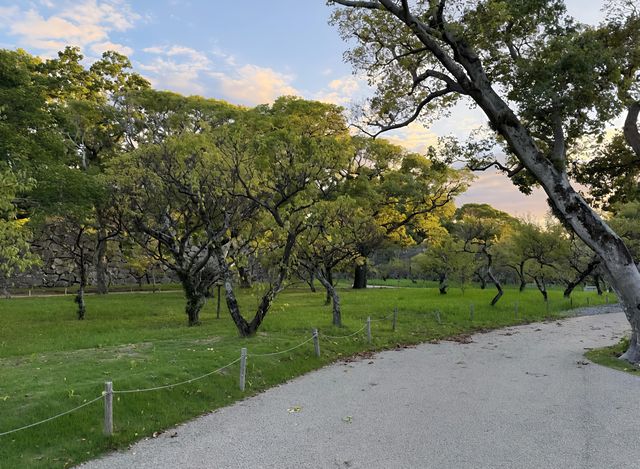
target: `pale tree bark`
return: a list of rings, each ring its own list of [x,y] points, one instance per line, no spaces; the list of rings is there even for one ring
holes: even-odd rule
[[[386,11],[406,26],[446,71],[446,80],[452,81],[446,86],[450,91],[467,95],[480,107],[490,121],[492,127],[505,141],[522,168],[526,168],[540,184],[548,197],[549,203],[555,215],[566,223],[602,260],[602,266],[620,300],[632,330],[629,348],[621,358],[636,363],[640,362],[640,274],[629,251],[622,240],[601,218],[572,186],[566,171],[564,140],[561,127],[556,127],[552,153],[546,154],[542,151],[528,129],[494,88],[484,69],[479,57],[463,38],[447,27],[442,12],[446,2],[441,0],[438,7],[431,12],[426,22],[412,14],[408,1],[381,0],[369,1],[334,0],[339,4],[349,7],[372,9]],[[387,128],[398,128],[413,122],[428,103],[440,96],[433,96],[418,105],[415,116],[404,122]]]

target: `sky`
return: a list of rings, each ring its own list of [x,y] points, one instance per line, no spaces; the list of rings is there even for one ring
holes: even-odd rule
[[[0,48],[22,48],[35,55],[52,57],[67,45],[79,46],[89,64],[107,50],[116,50],[130,57],[135,71],[148,78],[154,87],[189,95],[195,94],[250,106],[270,102],[280,95],[295,95],[339,104],[347,107],[352,99],[360,99],[368,93],[366,81],[352,74],[351,66],[341,60],[346,47],[336,29],[328,24],[331,8],[322,0],[39,0],[8,1],[0,0]],[[487,171],[480,174],[468,191],[457,199],[457,203],[487,203],[515,215],[542,218],[547,210],[544,194],[539,190],[527,197],[517,191],[503,174]],[[439,137],[452,134],[462,138],[486,120],[480,112],[460,103],[450,116],[435,122],[427,128],[416,124],[385,137],[414,151],[423,151]],[[603,17],[601,10],[604,0],[565,0],[570,13],[581,21],[593,24]]]

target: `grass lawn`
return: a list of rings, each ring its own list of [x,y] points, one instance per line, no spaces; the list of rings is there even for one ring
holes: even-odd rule
[[[619,343],[612,346],[591,350],[585,353],[585,356],[590,360],[601,365],[629,373],[640,377],[640,366],[632,364],[624,360],[617,358],[627,350],[629,343],[629,338],[624,338]]]
[[[323,305],[324,293],[292,288],[279,296],[256,337],[240,339],[223,305],[222,319],[215,320],[215,301],[210,301],[202,313],[202,326],[187,328],[183,296],[179,293],[137,293],[87,297],[87,318],[83,321],[76,320],[72,296],[17,298],[0,301],[0,433],[58,414],[100,396],[106,381],[111,380],[116,391],[157,386],[186,380],[212,371],[238,358],[242,347],[248,347],[247,388],[243,394],[238,388],[238,363],[198,381],[166,390],[114,395],[115,434],[111,437],[102,436],[103,404],[100,400],[72,413],[38,426],[0,437],[0,468],[41,468],[68,467],[157,432],[250,395],[341,358],[363,351],[384,349],[448,337],[477,330],[564,316],[571,303],[563,298],[560,290],[550,291],[549,313],[538,292],[509,289],[495,308],[488,305],[495,291],[469,288],[464,294],[453,287],[448,295],[439,295],[436,288],[417,288],[341,290],[345,328],[332,328],[330,307]],[[321,358],[315,358],[311,342],[288,353],[269,357],[259,357],[250,355],[285,350],[309,338],[311,329],[318,328],[321,335],[346,335],[361,328],[367,316],[377,319],[390,314],[396,306],[399,312],[397,330],[392,332],[390,321],[372,321],[373,343],[368,345],[364,331],[348,339],[321,339]],[[246,316],[256,307],[260,293],[258,289],[241,291],[240,302]],[[575,292],[573,306],[604,303],[605,299],[593,293]],[[470,317],[470,304],[474,306],[473,322]],[[441,324],[437,322],[436,310],[440,311]],[[518,301],[518,317],[513,311]]]

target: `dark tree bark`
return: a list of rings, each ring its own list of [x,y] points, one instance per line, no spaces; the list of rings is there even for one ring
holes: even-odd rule
[[[480,283],[480,287],[483,291],[486,287],[486,281],[485,276],[479,271],[481,270],[476,270],[474,273],[474,274],[478,279]]]
[[[564,298],[569,298],[574,289],[584,281],[594,270],[600,263],[600,261],[598,258],[594,258],[587,266],[585,270],[579,273],[577,277],[573,280],[568,282],[563,294]]]
[[[503,295],[503,290],[500,281],[495,276],[492,271],[493,257],[487,250],[486,246],[483,246],[482,251],[487,259],[487,275],[496,288],[497,293],[492,300],[490,305],[494,307]]]
[[[215,250],[215,254],[225,290],[225,296],[230,315],[236,326],[241,337],[247,337],[255,334],[266,316],[275,298],[280,291],[289,271],[291,257],[298,233],[296,232],[289,232],[285,244],[282,257],[279,266],[277,277],[275,281],[263,295],[257,309],[253,319],[249,323],[242,315],[234,291],[233,282],[233,278],[225,257],[222,251],[218,246]]]
[[[447,281],[447,277],[446,273],[440,273],[439,276],[439,293],[442,295],[447,294],[447,290],[448,286]]]
[[[367,264],[366,262],[363,264],[358,264],[355,266],[354,277],[353,289],[367,289]]]
[[[317,278],[325,288],[326,292],[325,305],[329,305],[333,301],[334,297],[334,291],[335,291],[332,273],[331,269],[325,267],[324,271],[322,274],[327,283],[332,287],[327,289],[327,287],[320,277],[316,274]]]
[[[601,276],[598,274],[594,274],[593,277],[597,292],[598,296],[600,296],[604,293],[603,292],[601,285]]]
[[[538,289],[542,295],[545,302],[549,301],[548,300],[548,294],[545,281],[543,276],[533,276],[534,280]]]
[[[200,312],[204,306],[206,299],[206,293],[209,286],[207,283],[200,282],[187,272],[176,272],[179,278],[183,288],[187,302],[185,308],[189,326],[195,326],[200,324],[200,320],[199,316]]]
[[[74,300],[78,306],[78,312],[77,310],[78,319],[81,320],[85,319],[86,307],[84,295],[87,282],[87,276],[86,267],[83,261],[79,266],[79,287],[78,291]]]

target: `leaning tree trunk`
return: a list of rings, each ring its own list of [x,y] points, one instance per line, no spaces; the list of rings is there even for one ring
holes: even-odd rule
[[[594,257],[587,266],[585,270],[579,273],[577,277],[573,280],[567,283],[567,286],[562,294],[565,298],[569,298],[574,289],[586,279],[600,263],[600,259]]]
[[[474,272],[475,276],[479,279],[480,285],[480,289],[484,290],[486,287],[486,280],[479,270],[478,270]]]
[[[357,264],[355,267],[354,278],[353,289],[367,289],[367,264],[366,262],[362,264]]]
[[[447,277],[446,273],[440,273],[439,276],[439,293],[442,295],[447,294],[447,290],[448,286],[447,281]]]
[[[324,282],[319,278],[319,280],[325,288],[326,292],[325,305],[329,305],[333,301],[334,297],[332,290],[335,290],[333,281],[332,270],[327,268],[322,274],[327,282],[331,285],[331,289],[327,288]]]
[[[328,276],[327,272],[323,272],[319,271],[316,276],[320,282],[326,290],[328,296],[330,296],[332,304],[332,325],[340,327],[342,326],[341,316],[341,312],[340,299],[337,290],[330,279],[330,269]]]
[[[538,289],[542,295],[545,302],[549,301],[548,300],[548,293],[546,288],[546,284],[544,280],[544,277],[534,276],[534,280]]]

